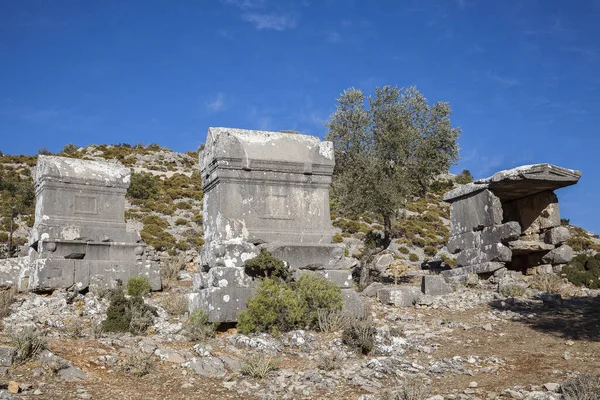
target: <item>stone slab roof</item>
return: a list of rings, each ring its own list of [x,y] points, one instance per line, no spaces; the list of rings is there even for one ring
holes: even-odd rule
[[[38,185],[47,180],[57,182],[109,187],[128,188],[130,184],[130,170],[120,164],[106,162],[85,160],[64,157],[39,155],[35,172],[35,183]]]
[[[580,171],[564,168],[550,164],[535,164],[522,166],[507,170],[500,171],[488,178],[481,179],[448,192],[444,196],[444,201],[452,202],[471,194],[486,189],[490,190],[503,201],[509,201],[524,197],[545,191],[557,189],[576,184],[582,175]]]

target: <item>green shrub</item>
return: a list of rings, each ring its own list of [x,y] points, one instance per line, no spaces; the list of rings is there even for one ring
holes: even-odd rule
[[[186,210],[190,210],[192,207],[192,206],[189,202],[183,201],[176,203],[175,206],[178,209]]]
[[[121,283],[112,292],[110,298],[110,303],[107,309],[107,318],[102,322],[102,327],[105,332],[130,332],[133,334],[139,334],[143,333],[151,326],[153,317],[156,315],[156,309],[144,303],[143,299],[139,296],[135,296],[128,299],[125,297]]]
[[[139,378],[144,376],[148,374],[152,369],[154,365],[154,359],[152,355],[147,354],[140,352],[134,352],[126,359],[123,365],[123,371],[132,375]]]
[[[16,351],[15,362],[23,362],[32,357],[40,353],[45,348],[46,344],[44,338],[36,331],[30,328],[25,328],[21,330],[11,333],[11,342]]]
[[[271,357],[258,354],[253,354],[244,361],[241,366],[240,371],[241,375],[249,376],[256,379],[262,379],[266,377],[269,373],[277,368],[276,364]]]
[[[184,331],[189,340],[194,341],[203,341],[213,336],[219,324],[209,322],[209,315],[201,309],[195,309],[190,314],[189,318],[184,327]]]
[[[183,240],[178,240],[175,245],[175,248],[179,250],[184,251],[189,250],[190,247],[187,241]]]
[[[186,225],[188,224],[188,220],[184,218],[179,218],[175,221],[175,225],[180,226]]]
[[[155,225],[161,228],[167,228],[169,225],[167,220],[160,217],[156,215],[147,215],[142,219],[142,223],[145,225]]]
[[[410,253],[409,256],[409,261],[414,262],[418,262],[419,260],[419,256],[414,253]]]
[[[400,253],[405,254],[409,254],[410,252],[410,250],[406,247],[403,246],[398,249]]]
[[[530,285],[533,289],[545,292],[559,294],[563,285],[563,280],[558,276],[554,274],[548,273],[533,275]]]
[[[344,344],[359,351],[363,354],[367,354],[371,352],[374,347],[374,340],[376,331],[371,320],[355,320],[348,324],[347,328],[343,331],[342,338]]]
[[[600,253],[593,256],[585,254],[578,255],[574,258],[563,268],[563,272],[568,280],[575,285],[580,286],[585,286],[592,289],[596,289],[600,288]]]
[[[451,267],[456,267],[456,259],[453,258],[448,255],[443,253],[440,257],[442,261],[443,262]]]
[[[133,277],[128,280],[126,284],[126,289],[127,293],[131,296],[139,296],[139,297],[147,295],[151,290],[151,284],[148,278],[143,276],[136,276],[138,277]]]
[[[467,184],[473,182],[473,177],[469,170],[465,169],[460,174],[456,176],[455,180],[457,184]]]
[[[163,230],[160,226],[153,224],[145,224],[143,228],[140,232],[140,234],[144,242],[159,251],[171,249],[176,241],[174,237],[169,233]]]
[[[342,236],[339,234],[335,234],[332,239],[332,242],[335,243],[343,243],[343,236]]]
[[[241,333],[262,332],[278,333],[296,329],[308,329],[317,327],[319,309],[342,309],[341,291],[334,283],[313,273],[304,273],[297,282],[287,282],[270,278],[264,278],[261,282],[256,295],[249,300],[247,309],[238,313],[238,329]]]
[[[127,197],[135,199],[145,199],[157,198],[159,193],[159,189],[156,177],[152,173],[142,172],[138,173],[133,171],[131,174],[131,182],[129,187],[127,191]]]
[[[286,281],[291,280],[291,271],[285,262],[275,257],[267,250],[263,248],[260,251],[259,255],[245,262],[245,270],[246,274],[252,277],[270,278],[274,278]]]
[[[192,222],[194,222],[199,225],[202,225],[203,223],[203,214],[201,213],[196,213],[192,219]]]
[[[437,249],[435,247],[431,246],[426,246],[424,249],[425,254],[428,256],[433,257],[437,253]]]
[[[514,284],[508,284],[501,287],[500,288],[499,293],[503,296],[509,298],[513,298],[522,297],[524,296],[526,292],[526,288],[522,286]]]

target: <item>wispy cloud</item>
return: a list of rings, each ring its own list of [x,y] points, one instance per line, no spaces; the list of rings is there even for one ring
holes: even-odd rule
[[[246,13],[241,17],[246,21],[251,23],[259,30],[270,30],[283,31],[287,29],[291,29],[297,27],[297,21],[293,16],[289,15],[270,13]]]
[[[578,54],[587,59],[599,59],[600,57],[600,49],[596,48],[584,47],[570,46],[568,47],[563,47],[563,50],[574,53]]]
[[[342,40],[341,34],[335,31],[330,31],[332,32],[327,33],[325,39],[326,42],[331,44],[335,44],[341,42]]]
[[[223,93],[219,92],[215,97],[215,98],[211,100],[206,103],[206,106],[208,110],[214,113],[222,111],[225,107],[225,96]]]
[[[497,73],[490,71],[488,73],[488,77],[495,82],[499,84],[505,88],[508,89],[519,85],[521,83],[515,78],[507,77],[498,75]]]
[[[252,9],[261,8],[265,6],[266,2],[265,0],[225,0],[223,1],[227,4],[233,5],[237,7],[245,10]]]

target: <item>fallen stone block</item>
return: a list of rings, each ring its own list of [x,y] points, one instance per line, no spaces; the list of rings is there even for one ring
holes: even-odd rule
[[[15,348],[7,346],[0,346],[0,365],[5,367],[9,367],[12,366],[17,352]]]
[[[468,249],[460,252],[456,260],[458,266],[465,266],[474,265],[496,261],[507,262],[511,260],[512,256],[511,250],[506,246],[500,243],[481,247],[477,249]]]
[[[521,227],[517,221],[511,221],[506,223],[499,225],[484,228],[481,232],[481,245],[484,246],[491,245],[500,242],[506,242],[518,239],[521,234]]]
[[[468,249],[476,248],[480,247],[482,243],[481,238],[481,232],[467,232],[455,236],[451,236],[448,241],[447,246],[448,253],[455,254],[460,251]]]
[[[398,286],[400,287],[388,288],[384,288],[379,290],[377,294],[378,298],[382,304],[392,304],[396,306],[401,307],[412,306],[418,297],[422,295],[420,288],[407,286]]]
[[[529,254],[531,253],[538,252],[549,251],[554,249],[554,245],[541,242],[537,241],[532,241],[516,240],[508,243],[508,246],[512,252],[513,255]]]
[[[432,275],[423,276],[421,284],[421,290],[423,294],[430,296],[437,296],[444,295],[448,294],[452,292],[452,287],[448,286],[446,282],[442,276]]]
[[[542,261],[545,263],[554,264],[565,264],[571,261],[573,257],[573,251],[571,247],[565,244],[549,252],[542,257]]]
[[[382,283],[378,282],[373,282],[364,289],[361,293],[363,296],[370,297],[374,297],[377,295],[377,291],[385,286]]]
[[[549,230],[545,233],[545,242],[550,244],[557,245],[567,242],[570,238],[570,232],[568,228],[563,226],[559,226],[561,227],[556,227]]]
[[[358,318],[362,318],[366,317],[367,313],[367,309],[365,304],[358,293],[353,289],[341,289],[342,299],[343,305],[342,312],[348,315]]]

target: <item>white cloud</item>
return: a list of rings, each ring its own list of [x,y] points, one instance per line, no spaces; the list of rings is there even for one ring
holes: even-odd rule
[[[225,95],[222,93],[220,91],[212,101],[207,102],[206,107],[212,112],[219,112],[223,110],[225,106]]]
[[[297,24],[295,19],[288,15],[269,13],[271,14],[250,13],[246,13],[241,17],[246,21],[251,23],[259,30],[270,30],[283,31],[287,29],[295,28]]]
[[[244,10],[251,9],[261,8],[265,6],[266,1],[264,0],[224,0],[225,3],[233,5]]]

